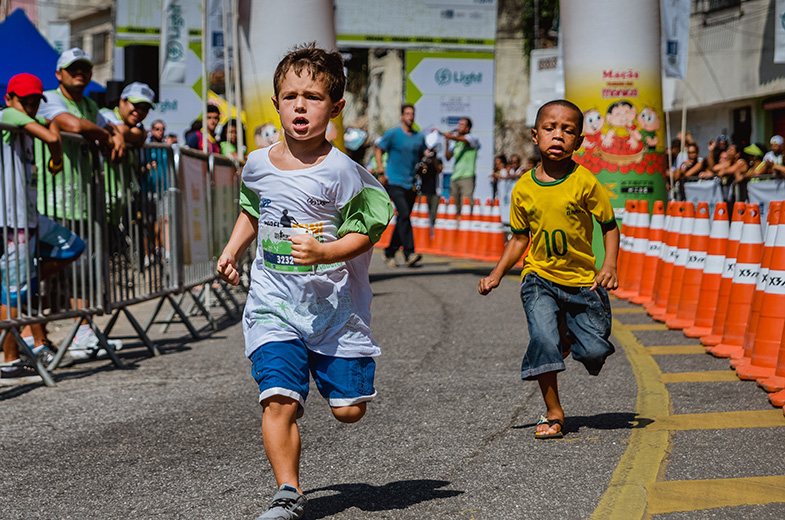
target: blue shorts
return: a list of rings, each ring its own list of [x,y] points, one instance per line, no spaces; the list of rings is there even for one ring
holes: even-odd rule
[[[566,370],[561,351],[567,345],[561,345],[559,325],[565,326],[569,334],[573,358],[583,364],[591,375],[598,375],[605,361],[615,350],[609,339],[611,332],[611,309],[607,291],[599,286],[593,291],[588,287],[576,287],[566,286],[549,281],[533,273],[527,273],[521,287],[521,297],[526,314],[530,340],[522,364],[522,379],[531,380],[543,373]]]
[[[7,232],[7,242],[3,249],[3,254],[0,258],[0,271],[3,275],[0,279],[0,302],[4,305],[18,307],[17,298],[25,301],[30,290],[35,295],[38,291],[38,257],[45,261],[50,260],[69,260],[75,258],[85,250],[86,245],[76,234],[45,216],[39,214],[36,228],[16,230],[12,229]]]
[[[375,361],[372,357],[341,358],[324,355],[309,350],[301,339],[265,343],[251,354],[252,374],[258,384],[260,392],[259,402],[275,395],[287,396],[297,401],[303,407],[309,391],[309,371],[313,378],[321,395],[328,400],[331,407],[342,407],[372,400],[376,394],[373,386],[375,371]]]

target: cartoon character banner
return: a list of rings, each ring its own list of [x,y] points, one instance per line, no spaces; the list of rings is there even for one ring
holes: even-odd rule
[[[337,48],[334,23],[334,8],[332,0],[267,0],[263,2],[239,0],[239,19],[240,53],[242,65],[242,84],[247,133],[246,141],[249,151],[268,146],[281,138],[279,117],[270,98],[274,95],[273,76],[278,63],[293,47],[314,41],[322,48],[333,50]],[[343,130],[340,116],[332,120],[326,138],[343,150]]]
[[[618,218],[622,218],[626,199],[646,199],[651,211],[654,200],[664,200],[666,196],[665,183],[667,164],[662,100],[659,2],[638,2],[633,9],[626,0],[598,0],[591,2],[576,0],[561,0],[561,33],[563,37],[565,96],[584,110],[584,143],[574,156],[575,160],[595,173],[608,192]]]

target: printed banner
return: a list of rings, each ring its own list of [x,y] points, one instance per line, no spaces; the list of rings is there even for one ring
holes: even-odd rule
[[[775,10],[774,35],[775,50],[774,55],[774,63],[785,63],[785,0],[776,0]]]
[[[234,179],[235,171],[233,166],[215,164],[213,170],[213,185],[212,200],[214,209],[213,214],[214,237],[215,241],[214,247],[214,251],[221,251],[224,245],[227,243],[232,231],[236,218],[238,205],[235,200],[234,185]]]
[[[185,0],[164,0],[161,23],[160,66],[160,85],[171,84],[180,85],[185,84],[187,71],[188,29],[186,22],[186,12]]]
[[[713,214],[715,205],[719,202],[725,201],[723,194],[721,180],[718,178],[709,179],[685,182],[684,183],[685,200],[693,203],[697,205],[698,202],[709,202],[710,214]]]
[[[61,22],[49,22],[48,27],[48,40],[54,48],[60,54],[71,47],[71,28],[69,23]]]
[[[183,154],[180,157],[180,164],[183,199],[183,265],[194,265],[210,261],[208,240],[207,175],[207,161]]]
[[[240,26],[240,52],[243,65],[242,86],[244,103],[243,110],[246,116],[246,141],[249,151],[268,146],[280,139],[280,119],[271,100],[274,94],[273,78],[278,62],[295,46],[314,41],[322,48],[333,50],[337,48],[333,18],[334,9],[332,0],[267,0],[263,2],[255,2],[251,0],[240,0],[239,14]],[[327,139],[343,150],[343,129],[339,115],[328,129]]]
[[[406,102],[415,105],[417,125],[425,132],[435,127],[442,131],[453,131],[461,118],[467,117],[472,120],[471,133],[481,141],[477,156],[475,196],[483,199],[491,197],[491,182],[484,182],[492,171],[494,156],[494,57],[492,53],[458,52],[428,52],[406,51]],[[445,172],[452,172],[453,164],[449,160],[444,167]],[[441,139],[442,154],[444,143]]]
[[[689,40],[690,6],[690,0],[661,0],[662,32],[662,49],[663,71],[666,77],[684,79],[687,73],[687,61]]]
[[[785,200],[785,180],[779,179],[775,179],[757,180],[753,178],[748,181],[747,190],[748,202],[758,204],[761,209],[761,219],[762,229],[764,233],[767,222],[769,205],[771,201]]]

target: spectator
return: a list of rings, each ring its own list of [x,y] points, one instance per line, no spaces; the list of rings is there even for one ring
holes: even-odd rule
[[[783,145],[785,141],[781,135],[774,135],[770,140],[770,145],[771,149],[767,152],[763,158],[763,161],[767,164],[769,173],[773,173],[779,176],[785,175],[785,165],[783,165]]]
[[[731,144],[723,154],[721,154],[719,162],[713,169],[716,175],[722,179],[723,185],[727,186],[734,182],[740,182],[744,177],[749,167],[748,162],[741,158],[740,154],[736,145]]]
[[[437,190],[439,177],[442,171],[442,162],[436,155],[434,150],[427,151],[423,160],[419,163],[420,189],[420,194],[425,195],[429,211],[429,217],[431,229],[434,227],[437,216],[440,197]]]
[[[59,88],[44,92],[44,100],[40,106],[38,114],[45,119],[54,122],[60,130],[80,134],[89,141],[96,141],[106,156],[119,163],[125,155],[125,142],[122,132],[100,114],[97,104],[83,94],[92,77],[93,63],[91,57],[80,48],[72,48],[62,53],[57,62],[55,74],[59,82]],[[64,171],[54,175],[53,181],[46,182],[46,178],[39,175],[38,198],[38,208],[41,213],[72,221],[77,226],[88,218],[88,194],[92,178],[81,176],[81,172],[92,172],[91,158],[77,149],[66,149],[64,155]],[[89,325],[83,323],[74,338],[70,351],[74,358],[88,357],[98,345],[98,339]],[[122,346],[121,340],[109,340],[117,350]],[[37,153],[37,157],[44,158],[44,153]],[[77,300],[76,305],[81,308],[82,302]],[[41,163],[38,171],[45,171]],[[68,194],[63,198],[62,193]]]
[[[763,149],[763,145],[756,144],[752,144],[744,148],[743,152],[749,158],[747,160],[749,167],[744,174],[744,178],[748,179],[752,177],[756,177],[767,173],[768,163],[764,161],[766,154]]]
[[[203,142],[202,125],[200,124],[197,126],[192,125],[193,132],[189,134],[186,140],[186,146],[208,153],[220,154],[221,150],[216,137],[216,131],[220,118],[220,111],[218,107],[214,105],[207,105],[206,126],[208,134],[207,150],[203,149]]]
[[[148,138],[148,142],[155,143],[164,143],[165,137],[165,125],[164,121],[160,120],[155,120],[152,124],[150,132]]]
[[[730,143],[727,136],[725,134],[721,134],[714,140],[710,140],[708,146],[708,154],[706,158],[706,166],[710,171],[718,162],[721,154],[726,151]]]
[[[675,176],[675,181],[682,181],[688,178],[696,177],[704,170],[706,165],[704,158],[699,156],[699,148],[697,144],[691,143],[686,146],[687,156],[686,160],[680,164]]]
[[[525,171],[522,165],[522,157],[518,154],[511,154],[508,167],[508,177],[513,179],[517,179],[521,177]]]
[[[32,162],[34,137],[46,144],[50,153],[46,172],[57,174],[63,167],[62,145],[56,123],[36,116],[41,101],[45,99],[41,81],[34,75],[23,73],[12,77],[8,84],[5,100],[7,107],[0,114],[0,122],[23,129],[25,133],[15,140],[9,132],[0,143],[4,164],[0,175],[5,192],[4,208],[0,213],[0,225],[6,229],[6,242],[0,264],[2,273],[0,301],[0,320],[16,319],[18,307],[37,291],[38,273],[43,278],[53,275],[78,257],[85,249],[85,243],[73,233],[37,212],[36,207],[35,176]],[[12,334],[7,334],[2,346],[5,364],[0,373],[3,379],[35,375],[35,371],[25,365],[20,358],[18,346]],[[51,361],[54,348],[49,341],[43,324],[39,323],[29,326],[32,337],[26,339],[35,355],[45,364]],[[69,356],[61,359],[61,366],[74,362]],[[43,261],[37,266],[39,255]],[[18,274],[20,286],[15,281]]]
[[[230,157],[238,157],[237,146],[237,123],[235,119],[230,119],[223,127],[220,136],[220,142],[219,140],[221,154]]]
[[[147,134],[144,128],[143,122],[153,105],[155,93],[146,83],[134,82],[124,88],[117,106],[112,110],[104,108],[99,112],[121,132],[127,144],[140,146],[144,143]],[[164,135],[162,128],[160,134]]]
[[[388,130],[376,144],[375,150],[378,179],[381,184],[386,187],[397,212],[397,218],[389,246],[385,250],[385,260],[388,266],[397,267],[395,256],[398,250],[403,248],[406,266],[411,267],[421,260],[421,255],[416,253],[410,216],[415,199],[414,180],[417,165],[427,149],[424,136],[413,128],[416,109],[411,105],[402,105],[399,126]],[[382,155],[385,151],[389,154],[385,167]]]
[[[457,217],[461,217],[461,202],[465,196],[472,200],[475,186],[476,163],[477,153],[480,146],[479,139],[470,133],[472,126],[472,121],[467,116],[459,120],[456,130],[449,133],[441,132],[447,140],[447,148],[445,154],[448,161],[454,157],[453,172],[450,178],[450,196],[455,199],[457,206]]]
[[[170,145],[178,144],[178,137],[175,133],[171,133],[165,136],[165,144]]]

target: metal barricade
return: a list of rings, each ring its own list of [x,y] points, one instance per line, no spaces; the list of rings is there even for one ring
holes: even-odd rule
[[[177,266],[178,244],[174,230],[179,227],[177,204],[178,190],[174,187],[175,153],[169,145],[147,144],[141,149],[129,149],[126,158],[119,164],[105,163],[108,264],[107,311],[113,315],[103,331],[108,336],[121,314],[126,317],[151,354],[159,356],[159,351],[147,334],[148,328],[141,326],[129,308],[136,304],[159,298],[163,301],[180,290],[181,285]]]
[[[164,321],[162,331],[166,331],[176,313],[195,339],[200,336],[187,317],[197,310],[207,319],[214,330],[218,325],[208,309],[211,297],[215,297],[219,304],[233,317],[240,307],[224,285],[218,283],[215,267],[218,256],[228,237],[226,233],[228,218],[233,226],[237,215],[237,202],[239,198],[239,180],[238,165],[226,157],[203,153],[195,150],[177,148],[174,154],[177,190],[182,193],[178,214],[182,224],[178,229],[179,260],[176,264],[181,268],[177,279],[182,280],[181,293],[177,299],[169,298],[172,309]],[[191,306],[185,309],[181,305],[186,296],[190,296]],[[160,309],[159,305],[147,326],[152,323]],[[234,309],[228,303],[233,303]]]
[[[95,325],[92,317],[104,311],[103,286],[103,243],[105,220],[103,212],[95,212],[95,201],[103,199],[102,174],[98,168],[98,150],[78,135],[62,133],[65,162],[63,170],[56,174],[50,174],[48,167],[50,157],[47,147],[16,127],[0,125],[3,143],[0,147],[2,166],[0,189],[0,203],[3,207],[3,250],[2,267],[4,312],[0,320],[1,342],[10,334],[49,387],[55,384],[49,372],[59,364],[82,322],[87,322],[95,331],[101,345],[115,364],[121,365],[112,348]],[[45,366],[33,353],[19,333],[23,328],[65,318],[75,318],[74,324],[52,360]]]

